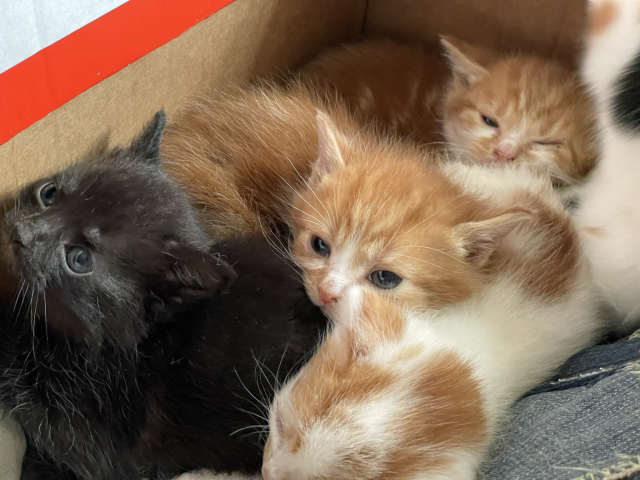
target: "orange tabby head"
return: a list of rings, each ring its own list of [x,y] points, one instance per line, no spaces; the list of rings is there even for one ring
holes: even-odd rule
[[[499,241],[524,219],[522,213],[491,214],[476,200],[462,193],[460,189],[444,177],[437,166],[427,166],[418,152],[407,146],[384,143],[368,136],[364,142],[360,137],[346,138],[324,114],[318,114],[319,153],[306,189],[299,192],[293,202],[291,225],[294,238],[292,253],[294,259],[302,268],[308,295],[318,305],[329,309],[348,287],[354,285],[368,290],[388,292],[421,310],[440,307],[466,298],[480,287],[488,260]]]
[[[527,162],[534,166],[547,170],[558,180],[566,182],[583,177],[593,165],[596,153],[592,130],[593,126],[590,101],[574,75],[556,62],[533,56],[521,54],[500,58],[488,51],[449,37],[442,37],[442,44],[454,75],[445,101],[444,130],[452,151],[479,163]]]
[[[263,474],[264,480],[361,479],[389,479],[423,478],[426,473],[443,474],[452,470],[455,453],[475,449],[484,439],[485,427],[480,390],[469,366],[455,352],[439,349],[427,350],[415,336],[407,336],[405,330],[415,328],[399,305],[380,296],[366,293],[359,299],[352,289],[346,302],[341,301],[335,327],[310,361],[276,396],[270,411],[270,433],[264,453]],[[426,323],[421,318],[412,320],[422,326]]]

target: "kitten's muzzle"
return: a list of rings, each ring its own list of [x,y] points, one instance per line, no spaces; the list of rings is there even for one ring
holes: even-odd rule
[[[13,248],[14,253],[18,254],[25,246],[22,235],[17,227],[11,228],[10,237],[10,243],[12,250]]]

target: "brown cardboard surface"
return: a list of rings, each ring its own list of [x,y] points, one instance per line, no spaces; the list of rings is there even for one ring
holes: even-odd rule
[[[8,192],[25,182],[59,169],[82,153],[104,132],[110,131],[112,143],[128,141],[157,110],[164,106],[169,115],[190,96],[227,83],[237,83],[256,75],[296,64],[323,47],[336,44],[360,34],[367,0],[238,0],[193,27],[179,37],[152,52],[78,96],[0,146],[0,193]]]
[[[435,45],[440,34],[452,35],[472,43],[476,43],[506,51],[514,49],[536,53],[572,62],[580,47],[580,33],[585,20],[586,0],[369,0],[365,29],[365,35],[391,35],[396,38],[421,39]]]

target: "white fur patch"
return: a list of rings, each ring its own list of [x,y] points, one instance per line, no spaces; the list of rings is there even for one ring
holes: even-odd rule
[[[598,101],[598,119],[601,132],[601,157],[588,182],[578,190],[580,203],[574,219],[591,265],[592,274],[601,293],[619,314],[619,323],[613,326],[622,330],[631,330],[638,327],[640,310],[640,135],[634,136],[620,130],[613,125],[609,110],[609,98],[612,93],[612,83],[640,49],[640,24],[639,19],[640,3],[636,0],[614,0],[618,13],[612,24],[601,33],[589,38],[582,71],[584,80],[595,93]]]

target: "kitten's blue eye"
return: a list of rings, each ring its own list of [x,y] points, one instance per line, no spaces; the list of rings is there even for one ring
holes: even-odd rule
[[[498,123],[496,122],[492,119],[483,115],[482,118],[485,123],[489,126],[494,128],[498,128]]]
[[[93,269],[92,257],[90,251],[86,248],[82,246],[74,246],[65,248],[65,256],[66,264],[70,271],[75,274],[80,275],[91,273]]]
[[[323,257],[329,257],[330,253],[330,249],[328,245],[321,238],[316,236],[312,236],[311,241],[311,245],[314,251],[319,255]]]
[[[51,182],[40,187],[38,194],[38,200],[42,207],[45,208],[51,206],[55,202],[56,198],[57,189],[55,183]]]
[[[368,278],[376,287],[383,289],[392,289],[398,286],[402,282],[402,278],[390,271],[383,270],[379,270],[371,273]]]

